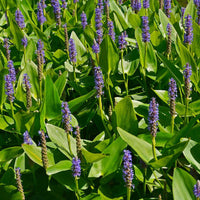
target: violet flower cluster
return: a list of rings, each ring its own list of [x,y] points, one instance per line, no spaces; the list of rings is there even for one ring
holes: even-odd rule
[[[75,44],[73,39],[71,37],[69,40],[69,53],[70,59],[72,63],[76,63],[77,59],[76,60],[77,53]]]
[[[18,190],[21,194],[21,199],[24,200],[25,200],[25,197],[23,188],[21,180],[21,176],[20,169],[19,167],[17,168],[15,168],[15,172],[16,178],[17,188]]]
[[[9,41],[8,37],[7,39],[6,37],[4,40],[4,47],[6,50],[6,54],[7,60],[10,60],[10,52],[11,52],[9,48],[10,48]]]
[[[98,43],[97,43],[95,39],[94,40],[94,44],[92,45],[92,49],[95,54],[99,53],[100,52],[100,48]]]
[[[200,180],[197,180],[197,182],[194,186],[194,188],[193,192],[196,198],[199,198],[200,196]]]
[[[119,49],[122,50],[126,48],[127,46],[127,41],[124,39],[129,36],[126,34],[126,30],[125,32],[121,32],[123,33],[118,37]]]
[[[11,81],[13,84],[16,80],[16,74],[15,69],[13,63],[13,62],[14,61],[10,60],[8,62],[8,67],[9,73],[11,80]]]
[[[184,39],[184,43],[189,44],[189,45],[192,44],[193,38],[193,30],[192,23],[192,19],[191,15],[188,14],[185,18],[185,30]]]
[[[97,98],[100,98],[104,93],[103,89],[104,85],[103,75],[101,70],[100,66],[95,66],[94,68],[95,84],[95,88],[97,92]]]
[[[100,45],[102,41],[103,33],[102,26],[103,26],[102,22],[102,18],[101,9],[97,7],[95,10],[95,24],[97,37],[97,41],[99,45]]]
[[[32,140],[28,132],[29,131],[25,131],[23,134],[24,142],[24,144],[31,145],[33,144]]]
[[[21,41],[22,41],[22,44],[24,48],[26,48],[28,43],[28,41],[26,37],[24,36]]]
[[[46,21],[46,19],[44,15],[42,2],[38,2],[37,18],[38,20],[41,25]]]
[[[72,162],[72,172],[73,176],[79,178],[81,175],[81,167],[80,163],[81,163],[80,159],[77,157],[73,157]]]
[[[170,24],[168,22],[167,27],[167,33],[168,37],[167,44],[167,54],[169,55],[171,52],[171,35],[172,29]]]
[[[40,60],[41,64],[44,64],[45,62],[45,53],[43,49],[44,48],[44,44],[41,39],[39,39],[37,45],[38,43],[38,46],[37,51],[38,51],[40,56]]]
[[[150,5],[149,4],[149,0],[143,0],[143,8],[148,9]]]
[[[171,0],[164,0],[164,6],[165,12],[167,17],[170,18],[171,8]]]
[[[190,84],[190,78],[192,74],[191,66],[190,66],[188,62],[185,67],[185,69],[183,73],[184,74],[185,82],[185,97],[188,99],[190,95],[190,89],[191,91]]]
[[[45,1],[47,0],[41,0],[42,8],[45,9],[47,7]]]
[[[172,77],[169,82],[169,88],[168,93],[170,105],[170,112],[171,116],[176,116],[175,105],[175,103],[177,95],[177,87],[176,82]]]
[[[145,42],[149,42],[150,40],[149,26],[148,22],[149,24],[148,17],[149,16],[143,16],[142,19],[142,41]]]
[[[9,101],[12,102],[13,102],[15,98],[14,95],[14,91],[11,77],[8,73],[8,75],[5,75],[5,92]]]
[[[198,7],[200,3],[199,0],[194,0],[194,3],[196,7]]]
[[[54,12],[58,27],[59,26],[61,25],[61,11],[60,7],[59,0],[51,0],[51,4],[53,7]]]
[[[24,17],[22,13],[19,9],[20,8],[18,8],[15,13],[15,19],[18,25],[21,29],[25,28],[25,26]]]
[[[109,34],[113,41],[115,42],[115,35],[114,28],[113,21],[108,21],[108,25],[107,23],[108,26]]]
[[[156,98],[155,100],[154,96],[150,102],[149,107],[149,114],[148,121],[149,123],[148,128],[150,132],[153,137],[156,137],[157,131],[158,122],[159,118],[159,113],[158,106],[159,106],[157,102],[156,104]]]
[[[104,9],[103,3],[103,0],[98,0],[98,1],[97,5],[100,9],[102,13]]]
[[[131,5],[133,12],[134,10],[136,14],[137,13],[140,11],[141,7],[141,5],[140,0],[131,0]]]
[[[62,110],[61,110],[63,114],[62,117],[62,121],[64,124],[64,128],[67,133],[71,132],[69,131],[73,131],[73,129],[71,123],[71,118],[72,120],[71,115],[71,113],[67,102],[62,102]]]
[[[24,74],[23,81],[24,87],[25,85],[26,93],[27,107],[28,110],[32,105],[31,92],[30,87],[31,89],[30,79],[28,75],[29,74]]]
[[[67,4],[66,0],[61,0],[62,2],[62,3],[61,7],[65,9],[67,8]]]
[[[83,29],[83,31],[86,27],[88,23],[87,22],[87,17],[85,13],[84,14],[84,10],[81,14],[81,22]]]
[[[41,151],[42,156],[42,160],[44,169],[47,169],[48,165],[47,149],[46,142],[46,138],[45,134],[43,130],[39,131],[38,132],[39,136],[40,134],[41,141],[42,153]]]
[[[130,189],[133,187],[134,189],[134,185],[132,184],[133,176],[134,176],[132,162],[132,156],[130,151],[128,150],[124,150],[123,163],[123,170],[122,168],[124,182],[126,183],[126,187]]]

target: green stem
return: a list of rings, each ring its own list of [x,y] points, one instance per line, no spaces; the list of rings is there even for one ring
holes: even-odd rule
[[[163,185],[161,183],[157,177],[157,176],[153,170],[152,168],[152,172],[157,182],[158,182],[162,189],[164,189]]]
[[[12,116],[15,122],[14,113],[14,109],[12,101],[10,101],[11,110]]]
[[[80,198],[79,191],[78,180],[77,176],[75,176],[75,180],[76,188],[76,194],[77,200],[81,199]]]
[[[128,77],[126,81],[125,71],[124,73],[123,59],[123,50],[121,50],[121,67],[122,69],[124,82],[126,90],[126,94],[128,97]]]
[[[43,24],[40,24],[41,32],[43,32]]]
[[[147,52],[147,42],[145,42],[145,48],[144,61],[144,65],[142,67],[142,74],[144,82],[144,86],[145,92],[147,90],[146,75],[146,71],[147,65],[146,67],[147,63],[146,61],[147,59],[147,54],[146,56]]]
[[[197,197],[196,200],[199,200],[199,197]]]
[[[73,155],[71,148],[71,143],[69,131],[67,133],[67,137],[69,149],[71,155]]]
[[[99,56],[97,52],[96,57],[98,66],[99,64]]]
[[[39,83],[39,94],[40,106],[42,103],[42,80],[40,80]]]
[[[108,135],[108,137],[112,138],[111,137],[111,135],[109,130],[108,129],[108,128],[105,123],[104,118],[102,106],[102,101],[101,96],[97,99],[99,99],[99,107],[102,121],[103,125],[104,125],[105,131]]]
[[[171,132],[173,135],[174,131],[174,124],[175,116],[173,114],[171,117]]]
[[[131,198],[131,188],[129,187],[127,187],[127,200],[130,200]]]
[[[157,160],[156,151],[156,143],[155,138],[156,137],[152,136],[152,148],[154,159]]]
[[[146,196],[146,180],[147,168],[145,166],[144,171],[144,182],[143,180],[144,184],[144,196]]]
[[[77,3],[75,3],[75,21],[77,24]]]
[[[188,112],[189,100],[188,98],[185,98],[185,116],[184,123],[186,124],[188,121],[187,114]]]
[[[75,63],[73,63],[73,74],[74,82],[77,83],[76,75],[75,68]]]
[[[110,87],[108,83],[110,80],[110,75],[108,74],[107,80],[107,84],[106,85],[108,93],[111,106],[112,110],[112,112],[114,107],[111,94]]]

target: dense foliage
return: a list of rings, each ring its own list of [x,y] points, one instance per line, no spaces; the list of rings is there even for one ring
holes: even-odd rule
[[[199,179],[200,167],[200,123],[200,75],[199,71],[200,61],[200,4],[199,0],[185,2],[174,0],[103,0],[37,0],[0,0],[0,199],[4,200],[33,199],[41,200],[83,199],[81,200],[137,199],[144,200],[157,199],[194,200],[200,197],[200,183]]]

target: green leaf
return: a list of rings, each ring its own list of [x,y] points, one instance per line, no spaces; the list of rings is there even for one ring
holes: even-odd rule
[[[192,140],[190,140],[188,144],[188,145],[183,152],[184,156],[185,156],[189,163],[191,163],[191,164],[200,174],[200,153],[199,155],[200,148],[200,144]]]
[[[2,69],[0,72],[0,108],[1,108],[6,99],[5,88],[5,75],[7,74],[7,70],[6,69]]]
[[[168,60],[160,53],[159,52],[157,53],[159,58],[160,58],[164,65],[166,67],[170,74],[175,80],[178,86],[181,87],[181,85],[183,82],[183,76],[181,72],[176,68],[174,64],[173,64]]]
[[[66,77],[67,75],[67,71],[63,72],[65,73],[61,73],[63,74],[56,80],[55,85],[58,91],[59,97],[61,97],[65,87],[67,81]]]
[[[195,179],[188,173],[182,169],[178,168],[175,168],[173,177],[173,181],[172,185],[173,193],[174,200],[194,200],[196,199],[193,193],[194,186],[196,183]]]
[[[36,146],[32,145],[22,144],[22,147],[27,155],[32,161],[41,166],[43,166],[42,162],[41,147]],[[49,150],[47,151],[48,165],[49,167],[53,165],[54,165],[54,160],[53,155]]]
[[[70,153],[68,143],[66,131],[60,128],[50,124],[46,124],[46,128],[47,128],[48,135],[50,139],[59,149],[59,150],[69,158],[70,158],[71,160],[72,156]],[[76,154],[76,142],[74,138],[70,135],[70,137],[72,152],[75,156]]]
[[[143,161],[147,163],[153,159],[154,159],[152,149],[152,145],[151,145],[145,141],[133,135],[132,135],[124,130],[120,128],[117,128],[118,131],[122,139],[138,154]],[[157,156],[161,155],[161,154],[157,149],[156,152]]]
[[[120,22],[124,30],[125,29],[126,29],[130,26],[127,20],[122,11],[116,3],[115,0],[110,0],[110,10],[111,14],[112,12],[116,14],[118,19],[119,19]]]
[[[104,39],[101,44],[101,49],[99,59],[99,63],[102,70],[104,74],[108,75],[112,72],[113,73],[116,71],[118,62],[119,62],[119,58],[118,51],[116,46],[112,40],[109,35],[106,35]]]
[[[199,41],[200,35],[200,28],[198,24],[193,21],[193,38],[192,47],[192,51],[196,53],[196,55],[200,55],[200,47],[199,49],[200,45],[200,39]]]
[[[122,157],[123,156],[122,153],[123,149],[125,149],[127,145],[126,144],[119,136],[115,141],[110,144],[102,153],[105,154],[109,155],[108,156],[97,162],[93,163],[93,164],[89,173],[89,177],[93,177],[106,176],[116,171],[119,167],[121,163]]]
[[[71,170],[72,162],[69,160],[63,160],[59,162],[52,166],[47,169],[47,175],[50,175],[58,173],[62,171],[64,171]]]
[[[115,108],[113,116],[115,118],[112,120],[114,124],[114,127],[119,127],[126,131],[131,133],[135,135],[137,134],[138,130],[138,123],[137,119],[133,105],[133,104],[130,97],[126,97],[119,102],[118,102]]]
[[[44,110],[45,108],[45,115],[46,119],[50,120],[55,118],[61,115],[61,104],[59,96],[58,91],[52,80],[48,74],[45,81],[44,103],[43,108]]]
[[[93,90],[88,93],[80,97],[74,99],[68,102],[70,110],[72,113],[76,111],[90,98],[96,94],[96,90]]]
[[[159,157],[158,156],[158,160],[151,162],[150,163],[151,166],[155,168],[167,167],[171,167],[183,151],[187,145],[188,143],[188,141],[184,141],[186,142],[182,142],[169,148],[163,150],[163,156]]]
[[[23,153],[23,149],[21,147],[17,147],[18,146],[14,147],[11,147],[4,149],[1,151],[0,152],[0,162],[1,164],[5,162],[10,161],[10,160],[15,158],[19,156]]]
[[[22,198],[21,194],[17,189],[16,187],[12,185],[8,185],[0,184],[0,190],[1,198],[5,200],[22,200]]]
[[[14,120],[10,117],[5,115],[0,115],[0,129],[3,130],[7,130],[5,129],[9,127],[9,126],[14,124]]]

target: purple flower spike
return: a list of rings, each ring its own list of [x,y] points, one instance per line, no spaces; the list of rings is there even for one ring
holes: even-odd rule
[[[26,87],[30,89],[31,88],[30,79],[28,75],[29,74],[24,74],[23,83]]]
[[[108,21],[108,24],[109,34],[113,41],[115,41],[115,37],[114,26],[112,21]]]
[[[79,2],[79,0],[73,0],[74,4],[75,3]]]
[[[158,103],[156,103],[156,98],[155,100],[154,96],[150,102],[149,107],[149,119],[148,117],[149,124],[148,128],[150,132],[153,137],[156,137],[158,122],[159,118]]]
[[[13,63],[12,59],[11,61],[10,59],[8,62],[8,67],[11,80],[13,83],[16,81],[16,74],[15,69]]]
[[[127,32],[122,32],[122,34],[118,37],[119,49],[121,50],[125,49],[127,45],[127,40],[126,42],[125,38],[128,37],[126,33]]]
[[[29,131],[25,131],[23,135],[24,139],[24,144],[32,145],[33,143],[31,138],[28,132]]]
[[[15,97],[12,95],[14,95],[14,91],[12,81],[10,75],[5,75],[5,88],[6,92],[5,92],[9,101],[12,102],[14,101]]]
[[[45,9],[47,7],[45,1],[47,0],[41,0],[42,8]]]
[[[167,17],[170,18],[171,6],[171,0],[164,0],[164,6],[165,12]]]
[[[149,26],[148,22],[149,24],[148,17],[149,16],[143,16],[142,19],[142,41],[145,42],[149,42],[150,40]]]
[[[27,46],[28,41],[26,37],[24,36],[22,39],[22,44],[24,47],[25,49]]]
[[[10,45],[9,44],[9,40],[10,39],[6,38],[4,40],[4,47],[6,50],[6,54],[7,60],[10,60],[10,49],[9,51]]]
[[[77,157],[73,157],[72,162],[72,170],[73,176],[78,178],[79,177],[81,176],[81,167],[80,163],[81,163],[80,159]]]
[[[177,88],[176,81],[172,78],[171,77],[169,84],[169,88],[168,93],[170,105],[170,112],[171,116],[176,116],[175,105],[176,98],[177,96]]]
[[[38,43],[38,50],[37,51],[39,52],[41,64],[44,64],[45,63],[45,59],[44,56],[45,58],[45,53],[43,49],[44,48],[44,44],[41,39],[39,39],[37,45]]]
[[[197,21],[198,25],[200,25],[200,2],[197,8],[197,17],[198,15]]]
[[[196,7],[198,7],[200,3],[199,0],[194,0],[194,3]]]
[[[104,3],[107,4],[105,5],[109,7],[110,6],[109,1],[110,0],[105,0]]]
[[[148,9],[150,5],[149,4],[149,0],[143,0],[143,7],[146,9]]]
[[[137,13],[140,11],[141,7],[141,5],[140,0],[131,0],[131,5],[133,12],[134,10],[136,14]]]
[[[26,97],[27,105],[26,106],[28,110],[29,110],[32,105],[31,93],[30,88],[31,88],[30,79],[28,75],[26,74],[24,74],[23,81],[23,83],[25,87],[26,93]]]
[[[102,22],[102,18],[101,9],[97,7],[95,10],[95,20],[96,24],[95,24],[97,36],[97,41],[99,45],[100,45],[102,41],[103,33],[102,26],[103,26]]]
[[[101,11],[102,13],[104,8],[103,4],[103,0],[98,0],[98,3],[97,4]]]
[[[81,21],[83,29],[85,29],[88,23],[87,22],[87,17],[85,13],[84,14],[84,10],[81,15]]]
[[[94,43],[92,47],[94,53],[96,54],[100,52],[99,44],[97,43],[95,39],[94,38]]]
[[[45,19],[44,15],[42,2],[38,2],[38,7],[37,16],[38,20],[41,25],[46,21],[46,17]]]
[[[21,29],[25,28],[25,26],[24,17],[19,9],[20,8],[18,8],[15,13],[15,19],[18,25]]]
[[[190,89],[191,91],[190,84],[190,78],[192,74],[191,66],[190,66],[188,62],[185,67],[185,69],[183,73],[184,74],[185,82],[185,95],[187,99],[189,98],[190,94]]]
[[[119,0],[119,5],[122,5],[122,0]]]
[[[126,183],[126,187],[132,189],[130,188],[134,188],[134,185],[132,184],[133,176],[134,176],[132,164],[132,156],[130,151],[128,150],[124,150],[123,163],[123,170],[122,168],[124,182]]]
[[[97,98],[101,97],[104,93],[103,89],[104,85],[103,75],[101,70],[100,66],[95,66],[94,68],[95,84],[95,88],[97,92]]]
[[[66,0],[61,0],[62,2],[62,3],[61,7],[65,9],[67,8],[67,4]]]
[[[184,39],[184,43],[188,44],[192,44],[193,38],[193,34],[192,21],[192,17],[188,14],[185,18],[185,30]]]
[[[52,4],[55,16],[57,23],[57,25],[61,26],[61,11],[60,7],[59,0],[51,0],[51,4]]]
[[[69,109],[68,103],[66,102],[62,102],[62,107],[63,109],[61,110],[63,114],[62,117],[62,121],[64,124],[64,128],[67,133],[70,133],[68,132],[73,131],[73,129],[71,123],[71,118],[72,120],[71,115],[71,113]]]
[[[75,44],[73,39],[71,37],[69,40],[69,54],[71,62],[76,63],[77,59],[76,61],[76,57],[77,53]]]
[[[183,22],[183,19],[185,11],[185,7],[181,7],[181,18]]]
[[[193,192],[196,198],[199,198],[200,196],[200,182],[198,179],[197,182],[194,186],[194,188]]]

